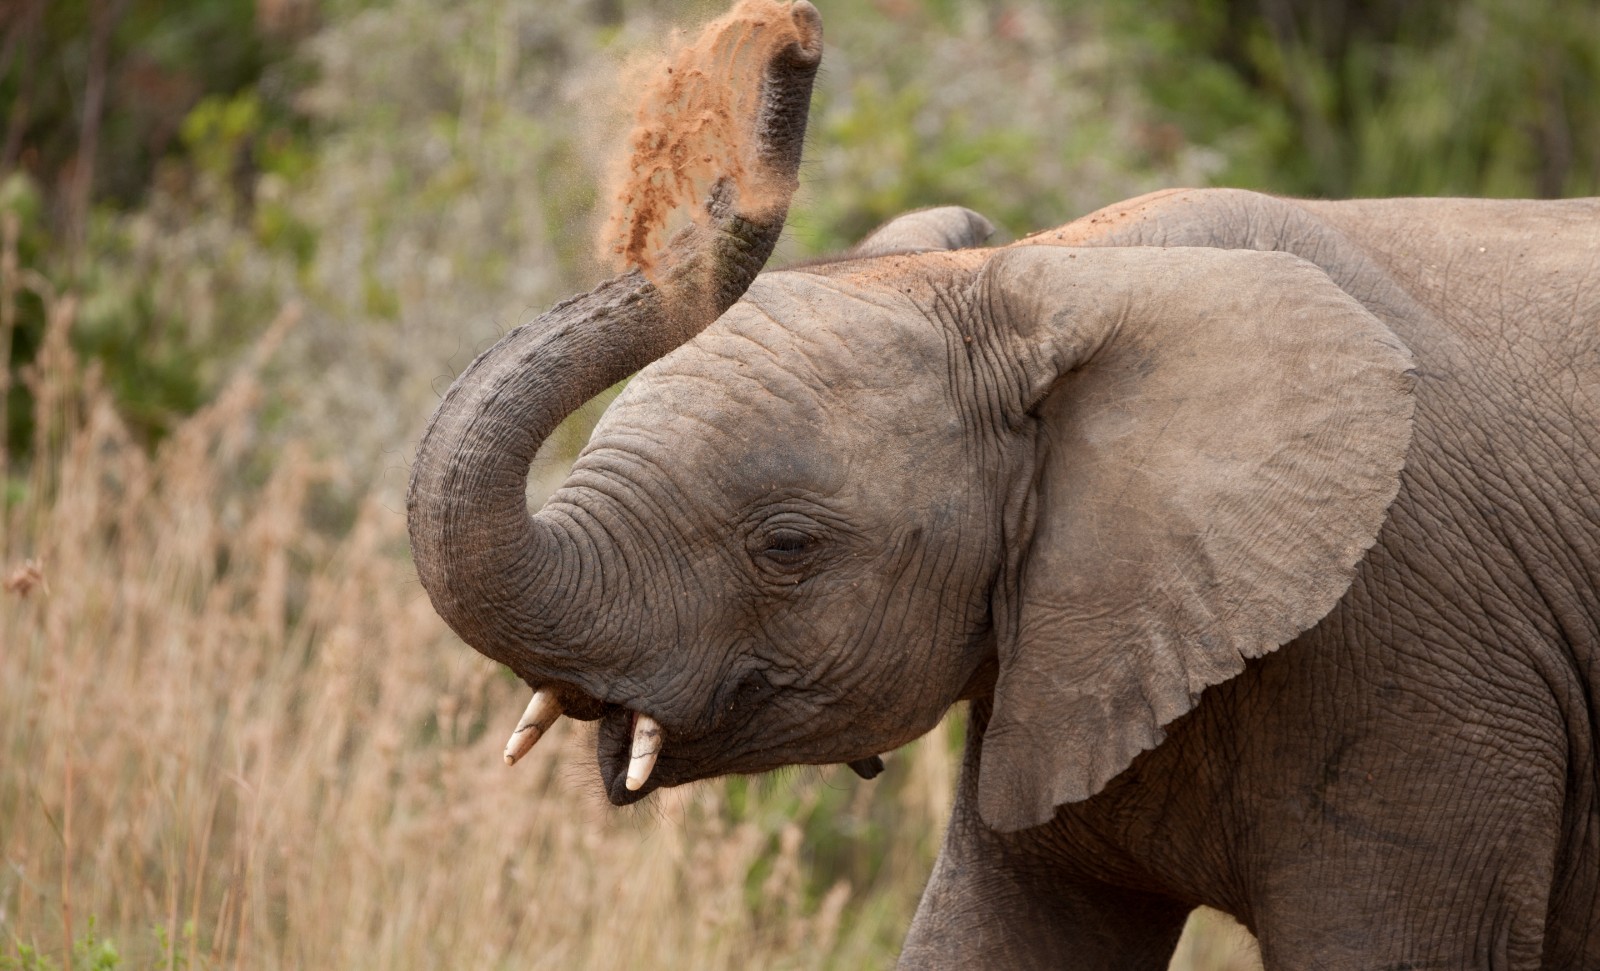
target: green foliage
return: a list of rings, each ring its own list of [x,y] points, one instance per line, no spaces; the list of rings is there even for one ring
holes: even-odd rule
[[[151,444],[208,398],[229,357],[253,340],[277,299],[239,269],[237,251],[204,247],[199,261],[211,261],[208,309],[251,325],[217,329],[211,316],[198,314],[186,284],[205,270],[173,244],[175,224],[207,219],[247,225],[264,254],[303,268],[315,252],[316,234],[283,200],[310,176],[316,158],[308,125],[291,104],[297,88],[310,80],[300,61],[292,57],[292,30],[264,22],[251,0],[196,0],[179,6],[151,0],[100,3],[87,0],[31,1],[6,26],[7,58],[0,58],[0,104],[11,105],[0,169],[11,169],[0,192],[0,210],[20,216],[19,262],[48,290],[81,294],[81,314],[72,335],[77,351],[97,361],[134,433]],[[13,456],[27,457],[33,441],[32,403],[23,375],[36,354],[45,326],[38,284],[25,283],[18,293],[17,318],[9,347],[0,347],[0,363],[11,370],[3,444]],[[72,186],[82,170],[93,174],[87,210],[78,211]],[[106,92],[100,113],[85,118],[86,91],[98,85]]]
[[[838,111],[830,94],[819,99],[823,140],[853,152],[856,163],[874,174],[861,185],[817,200],[810,213],[822,228],[812,244],[824,252],[847,248],[883,222],[903,212],[936,204],[938,200],[959,199],[1008,225],[1026,225],[1032,214],[1033,200],[1000,191],[991,174],[1024,167],[1038,153],[1039,139],[1025,128],[984,130],[964,110],[942,115],[937,139],[920,137],[918,121],[937,109],[926,90],[917,83],[891,90],[881,82],[860,81],[848,94],[848,106]]]
[[[199,943],[198,931],[192,921],[185,921],[176,940],[164,925],[156,925],[150,929],[150,950],[144,966],[167,969],[187,969],[191,968],[190,953],[195,951]],[[90,916],[84,933],[73,941],[70,971],[117,971],[124,966],[124,958],[113,940],[99,935],[95,918]],[[62,966],[48,948],[41,947],[36,943],[13,939],[8,953],[0,953],[0,971],[62,971]]]
[[[261,125],[260,103],[254,92],[246,91],[230,97],[214,95],[204,98],[189,112],[181,127],[183,141],[200,173],[222,182],[230,180],[249,144]]]
[[[112,939],[98,937],[95,920],[91,915],[85,933],[73,942],[70,971],[115,971],[122,966],[121,956]],[[47,950],[13,939],[9,954],[0,954],[0,971],[60,971],[60,965],[52,959]]]
[[[15,227],[18,267],[38,266],[52,244],[45,224],[44,201],[36,183],[24,173],[14,171],[0,180],[0,227],[8,223]],[[10,361],[26,362],[34,359],[44,328],[44,305],[37,291],[20,288],[20,280],[8,280],[0,284],[15,289],[15,318],[8,329],[0,323],[0,367]],[[17,369],[13,367],[5,394],[5,427],[0,428],[0,446],[13,454],[24,454],[30,446],[32,437],[32,398]]]
[[[1114,53],[1097,43],[1091,16],[1081,9],[1054,14],[1038,5],[959,3],[930,5],[887,3],[824,8],[830,36],[850,39],[830,49],[814,103],[810,155],[791,225],[808,255],[850,246],[881,222],[909,209],[956,203],[979,210],[1000,225],[1003,239],[1053,225],[1130,195],[1178,182],[1206,182],[1217,164],[1207,149],[1162,140],[1135,87],[1123,83]]]
[[[1327,196],[1424,195],[1552,196],[1600,192],[1600,120],[1592,110],[1592,93],[1600,84],[1600,8],[1583,0],[1531,4],[1513,0],[1370,5],[1348,0],[1300,0],[1272,4],[1253,0],[1163,0],[1136,8],[1106,4],[1104,23],[1154,104],[1192,140],[1220,147],[1228,161],[1219,182],[1288,193]]]
[[[256,87],[230,95],[212,95],[201,100],[184,118],[181,129],[186,161],[201,185],[200,192],[231,211],[250,210],[255,239],[268,251],[289,254],[297,267],[307,267],[315,253],[317,232],[296,215],[286,196],[311,178],[316,164],[315,148],[303,125],[288,121],[274,122]]]
[[[152,443],[163,438],[175,417],[191,413],[203,403],[210,384],[206,353],[185,339],[183,319],[165,316],[154,294],[134,275],[112,271],[101,274],[98,268],[91,270],[73,337],[79,351],[104,364],[104,375],[128,425],[142,440]]]
[[[667,25],[712,12],[717,4],[571,0],[530,15],[497,0],[442,7],[405,0],[329,0],[312,19],[273,25],[251,0],[29,1],[6,29],[12,54],[0,59],[0,104],[7,105],[4,207],[19,213],[21,262],[85,298],[86,324],[76,335],[79,351],[96,357],[138,433],[152,443],[214,392],[216,377],[288,298],[308,298],[330,316],[394,328],[419,312],[420,275],[396,262],[397,250],[429,252],[444,272],[492,294],[523,277],[519,308],[533,309],[594,279],[589,232],[597,201],[596,127],[606,122],[605,58],[656,43]],[[804,189],[787,247],[801,257],[843,248],[898,211],[954,201],[986,212],[1012,237],[1164,184],[1226,184],[1322,196],[1404,194],[1569,195],[1600,191],[1600,124],[1590,103],[1600,84],[1600,9],[1585,0],[1477,0],[1376,5],[1349,0],[1159,0],[1140,6],[1096,0],[879,2],[823,5],[832,44],[817,94]],[[97,69],[107,82],[94,168],[93,205],[80,234],[65,225],[61,193],[85,129],[84,92]],[[21,375],[43,332],[38,298],[20,293],[4,442],[18,456],[29,448],[30,409]],[[489,309],[482,302],[445,309],[455,319]],[[528,277],[533,258],[545,258],[545,284]],[[96,68],[96,31],[105,34],[103,66]]]
[[[185,921],[177,939],[173,939],[166,925],[157,924],[151,929],[155,942],[155,959],[152,963],[157,967],[166,968],[170,971],[190,971],[190,953],[194,952],[199,942],[198,931],[193,921]]]
[[[254,0],[188,0],[180,5],[158,0],[125,0],[121,4],[88,0],[27,0],[17,4],[6,34],[18,40],[17,56],[0,65],[0,103],[13,106],[8,122],[16,128],[16,154],[0,161],[5,168],[19,163],[38,179],[53,182],[57,174],[74,165],[85,120],[82,116],[84,93],[96,71],[95,34],[106,32],[103,62],[105,100],[98,126],[96,197],[124,207],[144,200],[159,161],[177,148],[174,137],[185,113],[195,101],[212,93],[234,93],[256,84],[286,57],[292,38],[259,28]],[[272,111],[287,112],[287,104],[276,100]]]

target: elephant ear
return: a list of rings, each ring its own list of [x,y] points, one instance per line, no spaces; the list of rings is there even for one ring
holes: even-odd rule
[[[989,239],[995,231],[989,220],[972,210],[957,205],[920,210],[900,216],[880,226],[859,243],[850,253],[856,257],[873,257],[897,253],[915,253],[961,249],[979,246]]]
[[[981,269],[977,293],[990,344],[1014,365],[1012,425],[1034,448],[1036,479],[1011,528],[1034,527],[996,589],[999,675],[979,766],[980,811],[987,824],[1004,832],[1042,824],[1063,804],[1087,799],[1164,736],[1163,727],[1195,706],[1202,691],[1241,672],[1245,660],[1269,653],[1325,617],[1344,593],[1397,492],[1412,415],[1410,354],[1390,329],[1313,265],[1284,253],[1177,248],[1077,249],[1036,246],[1002,250]]]

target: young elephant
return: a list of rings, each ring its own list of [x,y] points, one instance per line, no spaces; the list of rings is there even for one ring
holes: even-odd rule
[[[710,205],[711,225],[679,236],[656,284],[632,272],[508,335],[455,381],[420,443],[407,505],[418,573],[441,614],[470,645],[509,666],[538,692],[507,758],[515,758],[559,712],[600,721],[598,763],[607,794],[620,806],[665,785],[795,763],[870,762],[927,730],[958,700],[970,700],[972,728],[953,820],[901,960],[907,968],[1164,968],[1188,910],[1204,903],[1235,915],[1258,936],[1268,968],[1600,968],[1600,501],[1600,202],[1291,201],[1234,191],[1175,191],[1145,197],[998,250],[977,250],[988,224],[964,210],[932,210],[892,223],[843,261],[754,278],[783,222],[782,205],[749,212],[726,182]],[[794,5],[803,38],[768,66],[760,156],[773,184],[792,185],[821,36],[808,4]],[[529,463],[543,438],[583,401],[651,360],[604,417],[564,487],[534,516],[523,497]]]

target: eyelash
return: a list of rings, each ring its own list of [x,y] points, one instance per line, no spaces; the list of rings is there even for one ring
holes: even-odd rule
[[[775,558],[783,558],[794,557],[807,551],[811,545],[810,537],[796,530],[789,529],[779,531],[769,536],[764,553]]]

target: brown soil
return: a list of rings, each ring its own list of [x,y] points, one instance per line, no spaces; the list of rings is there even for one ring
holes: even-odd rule
[[[714,181],[726,175],[738,189],[737,210],[749,215],[787,199],[787,188],[763,184],[761,168],[756,162],[753,130],[761,95],[762,73],[774,50],[799,39],[786,2],[775,0],[740,0],[730,12],[709,24],[693,39],[676,32],[666,53],[626,73],[629,79],[644,86],[625,151],[611,163],[607,184],[611,210],[598,239],[600,260],[618,270],[637,265],[649,274],[671,233],[689,220],[705,223],[703,204]]]

